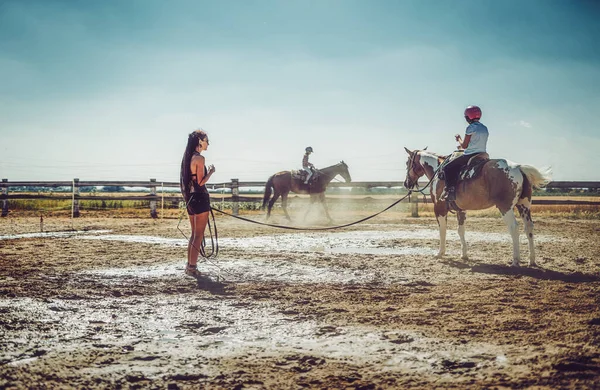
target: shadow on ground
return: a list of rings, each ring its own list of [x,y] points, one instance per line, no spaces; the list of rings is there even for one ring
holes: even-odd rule
[[[570,273],[566,273],[535,267],[516,267],[493,264],[479,264],[470,268],[472,272],[491,274],[508,275],[516,275],[527,276],[538,279],[545,280],[555,280],[573,283],[577,283],[596,282],[600,281],[600,275],[596,274],[586,274],[578,272]]]
[[[230,291],[234,286],[230,284],[219,280],[214,280],[208,277],[196,277],[198,288],[202,290],[207,291],[214,295],[229,295],[233,293]]]

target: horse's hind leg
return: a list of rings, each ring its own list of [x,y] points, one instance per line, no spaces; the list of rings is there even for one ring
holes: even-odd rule
[[[536,266],[535,257],[535,249],[534,245],[533,232],[534,224],[532,220],[530,210],[531,204],[529,199],[523,198],[517,203],[516,207],[523,220],[524,225],[524,229],[528,239],[529,247],[529,266]]]
[[[282,207],[284,212],[287,219],[287,220],[291,222],[291,219],[287,211],[287,207],[288,193],[284,193],[286,194],[282,194]]]
[[[465,238],[465,225],[464,225],[466,218],[466,212],[462,211],[457,212],[458,228],[458,233],[460,238],[461,244],[462,255],[461,258],[463,260],[468,260],[467,250],[467,246]]]
[[[520,262],[519,243],[519,236],[518,227],[515,215],[513,208],[503,213],[503,219],[508,228],[510,234],[512,239],[513,247],[513,259],[512,266],[518,267]]]
[[[271,212],[273,206],[277,199],[279,198],[280,194],[279,192],[275,191],[273,196],[271,200],[269,201],[267,215],[267,219],[269,219]]]

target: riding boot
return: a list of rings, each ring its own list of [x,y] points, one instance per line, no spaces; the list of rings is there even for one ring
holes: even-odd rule
[[[450,186],[452,187],[448,188],[448,192],[446,200],[449,202],[452,202],[456,200],[455,186]]]
[[[443,192],[440,198],[440,200],[445,201],[451,201],[455,200],[455,187],[453,186],[449,186],[445,187]]]

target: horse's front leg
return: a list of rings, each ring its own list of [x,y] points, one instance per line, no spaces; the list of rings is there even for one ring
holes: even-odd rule
[[[304,215],[303,221],[305,222],[316,200],[315,194],[309,194],[309,205]]]
[[[318,195],[318,198],[319,200],[322,204],[327,218],[330,223],[333,223],[333,220],[328,211],[327,205],[325,199],[325,193],[323,192]]]
[[[287,211],[287,205],[288,197],[288,193],[284,193],[286,194],[282,194],[282,207],[284,212],[287,219],[287,220],[291,222],[291,219]]]
[[[458,233],[460,238],[461,244],[462,255],[461,258],[463,260],[468,260],[467,250],[467,246],[465,238],[465,226],[464,224],[466,220],[466,212],[462,211],[461,211],[457,213],[458,227]]]
[[[508,228],[510,234],[512,239],[513,245],[513,259],[512,266],[517,267],[519,266],[520,260],[519,237],[518,227],[516,217],[512,208],[504,213],[503,214],[503,219]]]
[[[439,253],[434,257],[438,258],[442,258],[445,254],[446,244],[447,220],[447,210],[444,209],[446,208],[439,203],[434,205],[434,210],[438,224],[440,240],[439,245]]]

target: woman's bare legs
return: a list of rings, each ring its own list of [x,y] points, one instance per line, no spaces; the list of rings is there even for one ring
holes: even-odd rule
[[[195,267],[197,263],[200,251],[201,246],[203,241],[204,235],[205,230],[208,223],[209,212],[205,212],[203,213],[189,216],[191,227],[191,233],[188,244],[188,249],[187,253],[188,265],[189,266]]]

